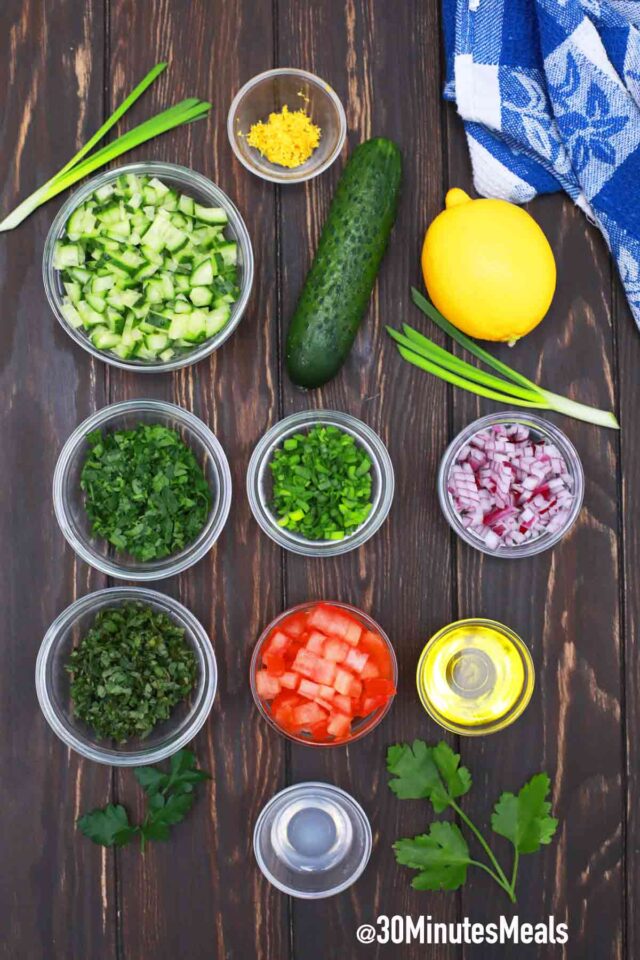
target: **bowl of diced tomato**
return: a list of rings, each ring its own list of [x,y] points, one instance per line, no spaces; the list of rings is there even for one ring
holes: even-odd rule
[[[365,613],[350,605],[336,602],[307,602],[282,613],[264,630],[255,647],[250,668],[251,689],[257,706],[264,717],[278,732],[297,742],[315,746],[327,746],[350,743],[373,730],[389,710],[397,688],[397,660],[389,639],[377,623]]]

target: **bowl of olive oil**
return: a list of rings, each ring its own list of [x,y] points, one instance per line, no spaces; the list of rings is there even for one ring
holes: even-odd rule
[[[426,711],[442,727],[459,735],[476,736],[497,732],[512,724],[522,713],[531,699],[535,681],[534,665],[528,647],[511,629],[495,621],[486,619],[466,619],[451,624],[438,631],[427,643],[418,662],[417,675],[418,694]]]

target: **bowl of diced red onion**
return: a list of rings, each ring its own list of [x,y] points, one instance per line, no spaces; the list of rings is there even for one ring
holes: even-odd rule
[[[532,556],[550,548],[562,539],[574,523],[580,511],[584,493],[584,473],[576,450],[566,435],[553,424],[535,415],[509,411],[479,418],[458,434],[445,452],[439,469],[438,486],[440,504],[447,520],[456,533],[470,545],[489,555],[507,558]]]

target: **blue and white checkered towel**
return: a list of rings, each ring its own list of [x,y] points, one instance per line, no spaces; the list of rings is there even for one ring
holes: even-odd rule
[[[447,77],[444,96],[455,101],[465,124],[476,188],[480,194],[522,203],[538,194],[564,189],[600,228],[616,260],[635,320],[640,328],[640,0],[443,0]]]

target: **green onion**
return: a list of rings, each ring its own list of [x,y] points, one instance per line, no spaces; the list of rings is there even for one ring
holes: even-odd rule
[[[211,108],[211,104],[195,98],[188,98],[149,119],[121,136],[92,155],[84,159],[89,152],[109,131],[166,67],[167,63],[159,63],[150,71],[84,146],[54,176],[18,205],[0,224],[0,231],[12,230],[37,208],[90,173],[137,146],[178,126],[195,121],[205,116]]]
[[[619,430],[619,425],[613,413],[588,406],[558,395],[544,389],[493,356],[467,337],[440,314],[416,289],[412,287],[412,298],[415,304],[446,333],[473,355],[503,376],[497,377],[470,364],[441,347],[404,323],[402,333],[387,327],[387,331],[394,340],[403,359],[443,380],[468,391],[508,405],[551,410],[594,424]]]

